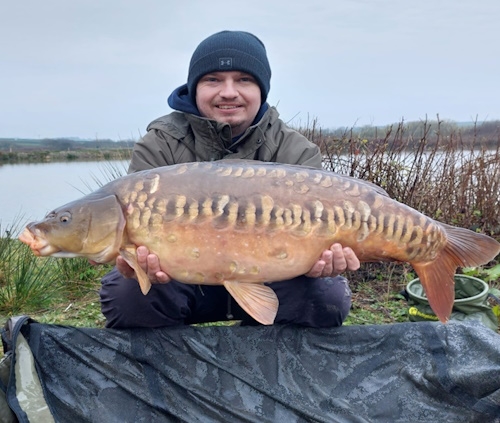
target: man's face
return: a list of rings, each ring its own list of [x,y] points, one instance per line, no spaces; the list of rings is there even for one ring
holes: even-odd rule
[[[215,72],[204,75],[198,82],[196,90],[196,103],[201,115],[219,122],[227,123],[231,126],[233,137],[240,135],[251,125],[257,114],[261,105],[261,93],[260,88],[254,77],[246,73],[237,71],[226,71],[222,72]]]

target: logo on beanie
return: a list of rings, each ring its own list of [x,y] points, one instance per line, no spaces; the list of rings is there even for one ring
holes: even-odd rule
[[[232,69],[233,65],[233,58],[229,57],[230,58],[227,57],[223,58],[219,58],[219,69],[223,70],[226,69]]]

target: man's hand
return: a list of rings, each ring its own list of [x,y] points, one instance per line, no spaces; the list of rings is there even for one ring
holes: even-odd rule
[[[360,261],[355,254],[352,249],[348,247],[344,248],[339,244],[333,244],[329,250],[325,250],[318,261],[313,266],[310,271],[305,274],[306,276],[315,278],[322,277],[332,277],[340,274],[347,270],[353,271],[359,269],[360,265]]]
[[[137,259],[140,266],[146,273],[152,284],[157,283],[167,283],[171,281],[171,279],[160,267],[160,263],[157,255],[149,253],[149,250],[143,246],[139,246],[136,251],[137,255]],[[116,260],[116,268],[125,278],[136,278],[135,272],[121,256],[118,256]]]

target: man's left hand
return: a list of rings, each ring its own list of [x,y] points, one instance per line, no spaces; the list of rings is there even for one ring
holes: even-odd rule
[[[348,270],[353,271],[359,269],[360,265],[360,262],[352,249],[348,247],[343,248],[340,244],[336,243],[331,246],[329,250],[325,250],[318,261],[313,266],[310,271],[305,274],[306,276],[315,278],[322,277],[331,277],[336,276]]]

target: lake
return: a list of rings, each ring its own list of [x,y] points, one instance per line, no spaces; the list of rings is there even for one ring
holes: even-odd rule
[[[119,160],[117,161],[40,163],[32,164],[12,164],[0,165],[0,236],[5,230],[14,226],[20,228],[30,221],[39,220],[44,217],[46,213],[64,204],[77,199],[99,187],[99,183],[103,184],[111,180],[117,175],[125,175],[128,167],[128,160]]]

